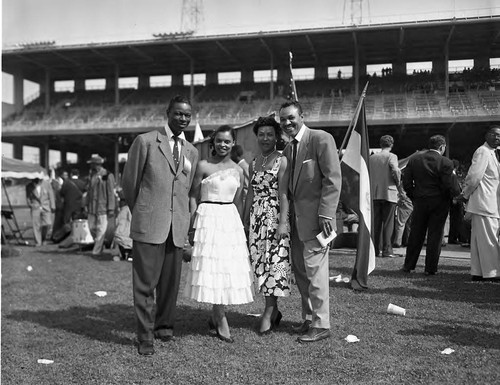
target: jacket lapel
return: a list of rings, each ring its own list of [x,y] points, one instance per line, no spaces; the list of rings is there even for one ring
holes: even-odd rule
[[[158,131],[157,136],[157,141],[159,142],[159,146],[160,150],[163,154],[167,160],[173,172],[176,173],[176,169],[175,164],[168,140],[166,134],[161,132],[162,131]]]

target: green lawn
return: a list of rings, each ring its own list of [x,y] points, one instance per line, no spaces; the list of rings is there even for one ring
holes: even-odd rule
[[[182,283],[175,342],[155,344],[156,354],[152,357],[138,356],[134,341],[135,322],[132,304],[130,263],[92,259],[87,253],[62,253],[54,246],[46,246],[41,252],[29,247],[21,248],[21,255],[2,258],[2,311],[1,368],[2,384],[308,384],[500,384],[500,283],[470,282],[468,260],[441,258],[440,276],[424,277],[421,259],[416,274],[404,275],[398,271],[403,259],[377,259],[377,269],[369,276],[370,291],[354,292],[345,284],[331,283],[331,300],[332,338],[308,345],[298,344],[291,328],[300,321],[300,304],[296,288],[291,297],[280,301],[283,318],[279,330],[262,338],[255,333],[257,318],[247,315],[261,312],[264,300],[258,295],[254,304],[230,307],[228,315],[235,343],[228,344],[209,336],[206,323],[211,307],[182,298]],[[350,275],[354,257],[352,251],[331,252],[331,275]],[[390,302],[407,309],[406,316],[388,315],[385,310]],[[349,333],[361,339],[356,343],[348,343],[344,339]],[[40,358],[54,360],[53,364],[46,365],[37,363]],[[93,292],[105,290],[108,296],[98,297]],[[440,354],[447,347],[455,350],[449,355]]]

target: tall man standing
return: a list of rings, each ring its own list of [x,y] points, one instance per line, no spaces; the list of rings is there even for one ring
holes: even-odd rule
[[[380,253],[380,245],[382,242],[382,257],[394,257],[392,246],[392,237],[394,228],[394,224],[396,205],[398,201],[398,192],[401,181],[401,173],[398,164],[398,159],[396,155],[391,152],[395,140],[389,135],[385,135],[380,138],[380,143],[381,151],[370,156],[370,177],[373,203],[374,207],[374,231],[375,255],[378,257]]]
[[[198,153],[194,146],[186,141],[183,132],[191,120],[191,102],[186,98],[177,95],[170,102],[166,110],[167,124],[164,128],[139,135],[134,141],[128,153],[128,159],[123,172],[122,186],[125,199],[132,213],[130,236],[133,240],[133,286],[134,304],[137,321],[138,353],[144,355],[154,355],[153,338],[157,338],[165,342],[172,340],[176,306],[182,266],[182,252],[187,236],[190,221],[189,194],[198,161]],[[156,290],[156,312],[154,307]]]
[[[444,136],[436,135],[429,139],[429,150],[421,152],[411,157],[403,174],[403,186],[408,196],[413,202],[414,207],[411,227],[403,270],[405,272],[411,272],[415,268],[427,233],[427,242],[425,264],[425,275],[435,275],[437,271],[445,222],[447,217],[451,199],[461,194],[457,179],[453,177],[453,164],[451,160],[443,156],[446,148],[446,142]]]
[[[297,284],[301,295],[303,324],[295,330],[303,335],[298,337],[298,342],[314,342],[330,337],[329,287],[329,273],[328,246],[323,248],[315,236],[322,232],[328,237],[336,225],[336,212],[341,189],[341,176],[340,165],[335,142],[331,135],[321,130],[312,130],[304,124],[302,106],[297,102],[286,102],[279,108],[280,124],[285,133],[290,136],[292,140],[283,151],[290,164],[290,180],[289,185],[292,251],[292,263]]]
[[[475,151],[472,162],[465,180],[465,185],[460,200],[468,200],[466,211],[472,215],[471,252],[471,270],[472,280],[500,280],[500,243],[499,239],[500,231],[500,190],[499,186],[500,180],[500,165],[497,148],[500,144],[500,126],[492,126],[486,134],[486,142]]]

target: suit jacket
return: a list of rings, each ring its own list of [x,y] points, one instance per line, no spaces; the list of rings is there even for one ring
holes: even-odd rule
[[[242,194],[244,199],[246,198],[248,190],[249,180],[250,176],[249,175],[249,165],[244,158],[238,164],[243,170],[244,178]]]
[[[471,213],[491,217],[500,218],[500,191],[499,187],[500,175],[500,164],[495,155],[495,149],[490,147],[487,143],[485,143],[476,150],[473,156],[471,165],[466,176],[463,192],[464,197],[468,199],[466,210]]]
[[[55,197],[53,189],[49,181],[43,180],[41,183],[40,191],[39,194],[36,190],[36,185],[31,181],[26,187],[27,203],[30,209],[40,209],[43,211],[52,212],[55,208]]]
[[[305,126],[305,131],[297,150],[297,156],[294,175],[294,180],[289,182],[289,194],[294,206],[296,224],[299,238],[302,241],[314,239],[321,231],[319,223],[319,216],[332,218],[334,226],[336,222],[336,211],[341,189],[341,170],[335,142],[331,135],[321,130],[312,130]],[[288,143],[283,152],[289,162],[292,162],[292,146]]]
[[[145,243],[160,244],[165,242],[171,229],[174,245],[178,247],[184,247],[190,222],[189,201],[189,195],[198,160],[198,152],[195,147],[186,141],[182,140],[179,165],[176,169],[165,128],[139,135],[134,141],[128,153],[128,159],[124,168],[122,182],[123,194],[132,214],[130,237],[134,240]]]
[[[412,200],[424,198],[433,198],[440,197],[443,199],[448,200],[460,194],[460,188],[458,184],[457,179],[453,177],[453,164],[451,160],[432,150],[428,150],[416,154],[410,157],[403,176],[403,186],[407,194]]]
[[[370,164],[370,175],[372,199],[375,200],[383,200],[395,203],[398,201],[398,187],[401,181],[401,173],[398,164],[398,159],[396,155],[388,151],[381,151],[370,156],[369,160]]]

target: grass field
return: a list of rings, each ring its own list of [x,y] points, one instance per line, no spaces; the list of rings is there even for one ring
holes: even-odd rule
[[[300,321],[299,295],[296,288],[291,297],[280,301],[283,319],[277,331],[263,338],[254,332],[258,319],[248,314],[261,312],[264,300],[260,296],[250,305],[230,307],[228,315],[235,343],[228,344],[209,336],[206,323],[211,307],[182,298],[182,283],[176,330],[176,342],[155,344],[156,354],[151,357],[138,356],[135,344],[135,324],[131,292],[131,263],[114,262],[108,258],[97,260],[84,253],[59,252],[55,246],[50,245],[38,250],[29,247],[19,248],[22,255],[2,258],[2,306],[1,375],[3,384],[324,384],[500,384],[500,283],[470,282],[468,260],[441,258],[439,276],[424,277],[421,261],[415,274],[404,275],[398,271],[403,259],[377,259],[377,269],[369,276],[370,291],[354,292],[346,284],[332,283],[330,291],[332,330],[332,338],[308,345],[298,344],[291,328]],[[353,252],[336,250],[331,253],[331,275],[349,275],[353,264]],[[407,309],[406,316],[388,315],[385,310],[390,302]],[[349,344],[344,339],[350,333],[361,341]],[[446,347],[455,350],[451,355],[440,354]],[[54,360],[48,365],[37,363],[38,359]],[[93,293],[100,290],[108,292],[104,298]]]

